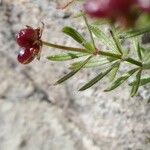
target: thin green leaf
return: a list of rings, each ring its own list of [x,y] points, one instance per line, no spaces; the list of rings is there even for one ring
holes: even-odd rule
[[[92,41],[93,49],[94,51],[96,48],[95,41],[94,40],[92,32],[90,28],[90,26],[87,19],[85,15],[83,15],[84,20],[90,35],[91,41]]]
[[[85,42],[87,43],[83,43],[83,46],[89,51],[87,52],[92,52],[94,48],[92,44],[92,42]]]
[[[104,19],[99,19],[101,20],[96,20],[90,25],[95,26],[100,26],[101,25],[110,23],[108,20]]]
[[[144,62],[145,63],[150,63],[150,50],[147,54],[147,56],[145,52],[143,63]]]
[[[140,82],[140,86],[146,85],[146,84],[150,83],[150,77],[145,77],[141,78]],[[132,86],[137,82],[135,81],[134,81],[129,84],[131,86]]]
[[[139,68],[134,68],[136,69],[133,69],[124,74],[113,82],[105,91],[106,92],[113,90],[119,86],[131,76],[133,75],[131,74],[134,74],[138,69]]]
[[[101,42],[109,48],[113,50],[114,52],[118,52],[117,48],[116,50],[116,45],[115,44],[110,37],[107,37],[100,29],[95,26],[90,26],[89,25],[90,29],[97,38],[100,39],[100,43]]]
[[[83,53],[65,53],[67,54],[63,54],[48,56],[47,59],[53,61],[65,61],[74,59],[88,55],[89,54]]]
[[[103,65],[111,62],[106,58],[101,58],[97,59],[99,58],[95,58],[91,59],[88,63],[85,63],[87,64],[83,67],[86,68],[94,67],[98,66]],[[71,65],[70,69],[74,69],[73,70],[79,67],[83,62],[84,61],[78,61],[80,62],[76,62],[72,64]]]
[[[115,78],[119,69],[120,65],[120,62],[117,62],[113,69],[111,70],[109,74],[109,79],[111,83]]]
[[[150,21],[150,17],[149,13],[140,13],[140,14],[137,19],[136,22],[136,27],[139,28],[146,26]]]
[[[139,60],[142,60],[141,48],[137,37],[134,37],[133,40],[133,44],[135,48],[135,49],[137,52]]]
[[[59,84],[65,81],[70,78],[74,75],[81,69],[82,69],[85,64],[93,57],[91,56],[87,58],[77,69],[72,71],[63,77],[55,83],[55,85]]]
[[[142,48],[141,51],[142,49],[143,58],[143,62],[146,63],[150,63],[150,48]]]
[[[129,38],[138,36],[144,34],[148,32],[150,32],[150,26],[146,26],[146,27],[139,29],[132,30],[125,33],[119,35],[121,39],[122,38]]]
[[[112,36],[114,42],[116,46],[116,48],[121,55],[122,53],[122,48],[119,40],[118,39],[117,34],[116,36],[115,31],[111,31],[110,29],[110,32]]]
[[[95,84],[99,81],[110,72],[112,68],[110,68],[106,71],[101,73],[91,80],[86,84],[79,89],[79,91],[83,91],[89,88]]]
[[[137,92],[140,85],[140,82],[142,70],[139,70],[136,76],[136,79],[135,84],[132,85],[131,96],[131,97],[135,96],[135,95]]]
[[[73,27],[67,27],[67,26],[63,28],[62,31],[63,32],[71,37],[79,43],[81,44],[86,42],[86,41],[79,32],[72,28]]]
[[[150,63],[144,63],[143,65],[143,69],[146,70],[150,69]]]
[[[93,46],[89,44],[91,43],[87,42],[79,32],[71,27],[67,27],[67,26],[63,28],[62,31],[64,33],[71,37],[76,41],[82,45],[82,46],[86,48],[88,52],[94,51],[93,50]]]

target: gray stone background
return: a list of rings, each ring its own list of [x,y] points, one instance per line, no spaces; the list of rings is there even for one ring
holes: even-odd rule
[[[84,83],[96,73],[96,70],[88,70],[82,71],[71,80],[60,86],[53,86],[53,83],[62,75],[67,71],[68,63],[60,63],[50,62],[46,60],[46,56],[55,53],[59,53],[60,51],[43,47],[42,56],[40,61],[34,61],[30,64],[25,66],[21,65],[15,60],[19,49],[15,42],[15,36],[18,31],[26,25],[37,27],[42,20],[45,24],[45,27],[43,35],[43,39],[56,43],[78,46],[77,44],[60,32],[62,27],[66,25],[72,25],[80,31],[83,32],[84,24],[81,20],[70,18],[66,18],[76,12],[77,12],[78,7],[74,7],[68,10],[62,11],[55,9],[58,1],[48,0],[3,0],[3,3],[0,7],[0,150],[109,150],[149,150],[150,146],[146,141],[146,137],[150,135],[150,105],[146,103],[150,98],[149,95],[149,89],[141,89],[137,97],[133,98],[129,97],[129,88],[125,85],[110,93],[104,93],[103,91],[106,84],[105,80],[86,91],[81,93],[77,91],[80,85]]]

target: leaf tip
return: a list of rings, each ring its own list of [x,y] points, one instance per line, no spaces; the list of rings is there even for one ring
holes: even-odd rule
[[[135,94],[134,94],[129,95],[133,98],[136,94],[135,92]]]
[[[80,92],[85,90],[81,87],[78,91],[80,91]]]
[[[57,80],[53,85],[55,86],[59,84],[59,82]]]
[[[80,89],[77,91],[81,92],[84,90]]]
[[[104,92],[109,92],[109,90],[107,89],[105,89]]]

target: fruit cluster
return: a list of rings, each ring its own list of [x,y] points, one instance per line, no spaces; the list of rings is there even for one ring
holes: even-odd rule
[[[16,41],[17,43],[21,48],[21,49],[17,57],[18,61],[23,64],[27,64],[31,62],[35,57],[39,56],[41,47],[41,41],[40,43],[41,33],[40,34],[41,29],[40,28],[34,29],[31,27],[27,26],[27,27],[19,31],[16,37]]]
[[[84,7],[85,13],[92,17],[96,18],[100,18],[109,19],[113,22],[116,22],[126,27],[126,26],[130,26],[134,25],[135,22],[141,11],[142,12],[150,13],[150,0],[87,0],[84,5]]]

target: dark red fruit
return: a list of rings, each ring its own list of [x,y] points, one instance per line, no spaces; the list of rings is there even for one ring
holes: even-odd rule
[[[22,48],[17,57],[18,61],[22,64],[27,64],[31,62],[35,57],[37,53],[37,49],[33,48]]]
[[[20,30],[16,37],[16,40],[18,44],[20,47],[24,47],[28,48],[32,47],[32,46],[37,39],[38,41],[39,35],[38,30],[34,29],[30,27],[27,27],[27,28]]]
[[[137,3],[140,8],[144,11],[150,13],[150,0],[137,0]]]

